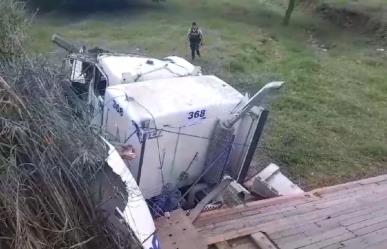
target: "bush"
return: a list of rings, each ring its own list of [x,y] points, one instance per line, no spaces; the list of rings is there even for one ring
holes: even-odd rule
[[[86,122],[74,115],[67,96],[72,96],[58,69],[45,64],[45,60],[41,58],[31,59],[23,51],[25,32],[28,22],[25,17],[24,5],[13,0],[0,0],[0,27],[1,31],[0,44],[0,203],[0,249],[18,248],[29,249],[47,248],[106,249],[140,248],[138,242],[128,230],[118,230],[113,221],[109,220],[99,207],[103,201],[95,193],[95,189],[89,187],[101,184],[96,180],[99,175],[104,175],[104,161],[107,156],[107,147],[90,129]],[[115,195],[125,196],[129,195],[125,190],[117,189]]]
[[[26,36],[26,31],[29,25],[29,21],[26,17],[25,7],[23,2],[12,0],[1,0],[0,3],[0,60],[8,60],[15,57],[20,57],[24,51],[23,47]]]
[[[66,248],[103,249],[139,248],[138,243],[131,235],[129,230],[123,231],[118,229],[106,216],[103,211],[98,208],[103,202],[92,187],[99,184],[96,180],[98,175],[104,175],[104,159],[108,156],[106,146],[90,129],[86,122],[74,116],[66,98],[66,82],[62,81],[57,70],[45,65],[39,60],[27,60],[1,64],[0,69],[0,107],[1,111],[0,122],[0,238],[0,249],[19,248],[27,249],[46,248]],[[112,195],[128,196],[126,191],[118,189]]]

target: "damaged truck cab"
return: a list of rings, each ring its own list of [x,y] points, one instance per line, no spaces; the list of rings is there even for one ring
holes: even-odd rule
[[[227,83],[213,75],[202,75],[200,67],[196,67],[183,58],[172,56],[160,60],[135,55],[111,53],[100,49],[79,52],[77,48],[55,35],[53,41],[70,53],[68,57],[72,67],[70,80],[77,93],[88,103],[91,123],[117,148],[128,145],[137,156],[126,163],[155,217],[179,207],[190,209],[202,201],[210,202],[218,195],[213,193],[227,178],[240,183],[244,182],[268,113],[261,105],[266,95],[282,86],[282,82],[270,82],[251,98],[242,94]]]
[[[192,76],[201,75],[200,67],[196,67],[185,60],[181,58],[173,56],[167,57],[161,60],[148,58],[134,55],[122,54],[102,53],[99,49],[95,49],[92,54],[78,53],[69,55],[69,60],[71,63],[71,75],[70,80],[74,88],[78,93],[82,99],[88,102],[91,119],[93,125],[100,127],[102,123],[103,106],[105,93],[107,88],[112,86],[150,80],[177,77]]]

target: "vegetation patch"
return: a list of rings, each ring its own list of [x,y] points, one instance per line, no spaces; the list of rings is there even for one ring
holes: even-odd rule
[[[106,144],[90,130],[87,122],[77,117],[68,100],[73,94],[59,69],[52,65],[47,65],[44,57],[30,55],[23,50],[25,32],[29,27],[26,21],[24,6],[18,2],[11,0],[0,1],[2,15],[0,21],[1,41],[8,45],[0,53],[0,225],[0,248],[8,249],[15,248],[31,249],[42,248],[104,248],[113,249],[141,247],[135,237],[129,232],[118,230],[107,218],[99,207],[102,201],[90,186],[95,185],[97,175],[104,174],[105,168],[105,160],[108,154]],[[127,195],[126,190],[118,189],[116,194]]]

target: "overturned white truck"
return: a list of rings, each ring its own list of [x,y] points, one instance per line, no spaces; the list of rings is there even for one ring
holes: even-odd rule
[[[200,208],[217,197],[221,191],[219,186],[230,179],[242,183],[247,173],[268,113],[260,106],[261,102],[268,93],[282,86],[282,82],[269,83],[250,99],[216,76],[203,76],[199,67],[194,66],[183,58],[172,56],[160,60],[133,55],[112,53],[99,49],[82,51],[55,35],[53,41],[70,52],[68,58],[72,67],[71,81],[77,93],[89,104],[92,124],[120,151],[122,147],[137,155],[126,162],[153,215],[157,216],[180,207],[191,209],[199,203]]]

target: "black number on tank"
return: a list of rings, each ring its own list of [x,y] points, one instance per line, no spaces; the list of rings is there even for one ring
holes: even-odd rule
[[[198,111],[189,112],[188,115],[188,120],[194,119],[198,119],[198,118],[202,119],[206,119],[206,110],[196,110]]]
[[[113,100],[113,107],[117,112],[118,113],[119,113],[122,118],[123,116],[123,108],[121,107],[120,106],[116,101],[117,100]]]

